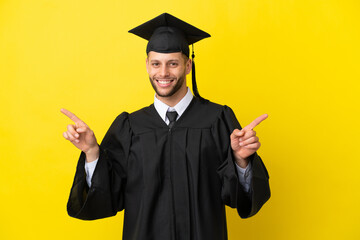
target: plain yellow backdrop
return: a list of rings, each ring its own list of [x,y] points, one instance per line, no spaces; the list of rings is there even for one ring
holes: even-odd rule
[[[0,132],[1,159],[0,164],[0,239],[121,239],[123,212],[112,218],[94,221],[81,221],[67,216],[66,204],[75,171],[79,151],[61,137],[70,122],[59,110],[64,107],[74,112],[92,128],[100,142],[114,118],[123,111],[131,112],[152,103],[154,95],[145,70],[145,53],[146,41],[128,33],[128,30],[164,12],[168,12],[210,33],[212,37],[195,44],[198,86],[201,95],[215,102],[231,106],[243,127],[261,114],[268,113],[270,117],[255,129],[263,145],[259,151],[269,171],[272,196],[257,215],[249,219],[240,219],[234,209],[227,209],[229,239],[360,239],[359,111],[360,49],[360,2],[356,0],[246,0],[124,1],[46,0],[20,1],[1,0],[0,5],[0,98],[1,105]]]

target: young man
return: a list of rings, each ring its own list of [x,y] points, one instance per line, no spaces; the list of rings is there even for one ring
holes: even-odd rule
[[[189,49],[188,45],[210,35],[170,15],[165,13],[130,31],[148,40],[146,66],[150,81],[156,93],[153,104],[130,114],[124,112],[116,118],[99,146],[94,134],[85,123],[66,109],[61,111],[76,123],[69,126],[63,136],[82,151],[68,202],[68,212],[70,216],[88,220],[112,216],[125,208],[123,239],[174,239],[178,240],[201,239],[227,239],[225,205],[236,208],[241,217],[245,218],[256,214],[270,196],[267,170],[256,152],[260,146],[259,139],[252,129],[268,116],[261,116],[242,129],[230,108],[213,103],[200,97],[194,84],[195,98],[187,87],[186,76],[192,69],[193,63],[189,56]]]

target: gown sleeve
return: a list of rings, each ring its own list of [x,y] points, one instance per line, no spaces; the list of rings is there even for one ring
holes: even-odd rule
[[[230,135],[235,128],[242,129],[236,118],[231,108],[224,106],[220,116],[212,128],[215,141],[218,146],[220,152],[222,164],[220,166],[217,170],[217,172],[221,180],[222,185],[221,194],[222,202],[232,208],[236,208],[241,218],[247,218],[255,215],[266,201],[270,198],[269,177],[268,173],[260,157],[255,152],[250,158],[252,166],[252,177],[250,190],[250,194],[245,192],[241,186],[238,179],[234,158],[230,144]]]
[[[117,117],[113,122],[100,145],[100,153],[98,162],[93,175],[90,189],[86,183],[85,162],[85,152],[81,153],[78,163],[73,184],[70,193],[67,205],[68,214],[73,217],[85,220],[90,220],[113,216],[124,208],[124,194],[126,183],[126,167],[131,141],[131,131],[128,118],[128,113],[124,112]]]

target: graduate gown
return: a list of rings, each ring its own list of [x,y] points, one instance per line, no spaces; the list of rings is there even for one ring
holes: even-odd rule
[[[251,157],[253,175],[250,194],[246,194],[239,182],[230,144],[230,135],[234,128],[242,129],[230,107],[220,105],[194,97],[187,109],[170,129],[158,114],[153,104],[131,114],[124,112],[115,119],[105,136],[100,146],[100,156],[92,178],[91,188],[87,186],[84,167],[86,154],[81,153],[67,206],[68,214],[73,217],[86,220],[92,220],[112,216],[124,209],[123,239],[128,240],[220,240],[227,239],[225,205],[235,208],[243,219],[256,214],[270,196],[267,171],[260,157],[255,153]]]

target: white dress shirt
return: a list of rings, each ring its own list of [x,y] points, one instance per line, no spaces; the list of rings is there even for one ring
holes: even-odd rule
[[[178,115],[177,120],[179,119],[191,102],[193,98],[193,96],[189,88],[186,95],[182,98],[178,104],[173,107],[167,105],[158,99],[157,99],[155,93],[154,102],[154,106],[156,110],[165,123],[169,125],[169,120],[166,115],[166,112],[176,111]],[[247,192],[251,191],[250,190],[252,175],[252,171],[251,165],[250,161],[246,168],[242,168],[235,163],[237,169],[239,180],[243,188]],[[91,179],[97,163],[98,159],[94,161],[89,163],[85,161],[86,180],[89,187],[91,186]]]

